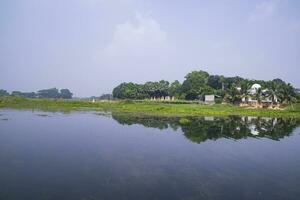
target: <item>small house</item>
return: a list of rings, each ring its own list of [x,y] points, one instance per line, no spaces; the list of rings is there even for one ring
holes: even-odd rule
[[[215,102],[215,95],[205,95],[205,103],[208,104],[214,104]]]

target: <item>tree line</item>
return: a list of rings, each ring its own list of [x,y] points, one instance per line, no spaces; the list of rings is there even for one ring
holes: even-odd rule
[[[297,93],[295,88],[290,84],[278,78],[270,81],[246,79],[238,76],[234,77],[227,77],[220,75],[210,75],[209,73],[199,70],[201,71],[193,71],[187,74],[183,82],[181,83],[177,80],[171,83],[167,81],[163,80],[156,82],[147,82],[143,84],[139,84],[131,82],[127,83],[122,83],[113,89],[113,97],[119,99],[136,99],[159,98],[167,96],[173,97],[184,100],[204,100],[204,96],[207,95],[213,94],[219,97],[223,101],[234,103],[240,102],[242,98],[250,95],[249,90],[254,83],[260,84],[263,87],[257,92],[256,97],[259,100],[264,97],[261,94],[263,89],[267,89],[267,97],[275,101],[275,97],[281,103],[295,101],[297,97],[299,100],[299,93]]]
[[[17,97],[34,98],[52,98],[59,99],[57,98],[67,99],[71,99],[73,95],[73,93],[68,89],[62,89],[60,90],[56,88],[49,88],[51,89],[46,89],[40,90],[36,92],[29,92],[13,91],[10,93],[5,90],[1,89],[0,90],[0,96],[10,96]]]

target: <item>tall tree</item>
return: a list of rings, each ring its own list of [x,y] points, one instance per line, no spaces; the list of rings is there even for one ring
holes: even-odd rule
[[[60,96],[60,94],[57,88],[49,88],[51,89],[47,89],[39,90],[38,93],[38,97],[41,98],[59,98]]]
[[[295,91],[295,90],[289,82],[288,84],[284,86],[279,89],[279,96],[281,103],[286,103],[292,107],[293,109],[293,104],[292,104],[295,99],[296,96]]]
[[[172,98],[173,97],[179,98],[181,91],[181,86],[182,86],[180,82],[177,80],[176,80],[172,83],[171,84],[169,88],[169,94]]]
[[[231,86],[228,90],[227,88],[225,98],[228,102],[233,103],[237,103],[241,101],[241,94],[239,90],[237,89],[235,85],[231,85]]]
[[[64,99],[71,99],[73,95],[73,93],[71,93],[69,89],[61,89],[60,92],[60,97]]]
[[[222,89],[222,80],[220,76],[216,75],[210,75],[208,78],[208,82],[207,84],[214,89],[219,90],[217,89]]]
[[[9,96],[9,94],[6,90],[0,89],[0,96]]]
[[[186,98],[187,100],[191,100],[198,99],[202,92],[203,87],[207,84],[209,75],[207,72],[203,71],[193,71],[185,76],[185,80],[182,85],[182,92],[186,94]]]

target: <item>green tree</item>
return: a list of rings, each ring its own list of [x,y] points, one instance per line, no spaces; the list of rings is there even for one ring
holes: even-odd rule
[[[278,97],[277,98],[279,91],[278,93],[278,89],[279,89],[277,84],[275,84],[277,83],[272,81],[269,85],[269,87],[267,91],[267,96],[271,101],[271,105],[272,107],[274,103],[278,103],[276,101]]]
[[[0,96],[9,96],[9,94],[6,90],[0,89]]]
[[[16,96],[28,98],[36,98],[36,96],[37,96],[35,92],[27,92],[13,91],[11,94],[11,96]]]
[[[250,86],[250,84],[246,81],[242,81],[241,86],[240,95],[241,93],[241,98],[245,98],[246,104],[248,101],[249,97],[251,97],[250,90],[249,92]]]
[[[19,91],[12,91],[11,96],[16,96],[14,97],[18,96],[22,97],[23,95],[23,93]]]
[[[257,100],[258,104],[261,104],[262,98],[262,89],[260,88],[259,87],[254,95],[255,99]]]
[[[51,89],[47,89],[39,90],[37,94],[39,98],[59,98],[60,96],[60,94],[57,88],[49,88]]]
[[[233,103],[237,103],[241,101],[241,94],[239,90],[237,89],[235,85],[231,85],[231,87],[230,88],[226,90],[226,94],[225,97],[228,102]]]
[[[142,99],[146,97],[146,96],[143,92],[143,90],[142,85],[137,84],[130,82],[128,83],[123,83],[113,89],[113,96],[114,98],[125,99]]]
[[[185,76],[185,80],[182,85],[182,92],[186,94],[186,98],[187,100],[191,100],[198,99],[202,92],[203,87],[207,84],[209,75],[207,72],[203,71],[193,71]]]
[[[214,89],[219,90],[217,89],[222,89],[222,80],[220,76],[216,75],[210,75],[208,78],[208,82],[207,84]]]
[[[169,88],[169,92],[168,92],[171,97],[174,97],[179,98],[181,91],[182,84],[177,80],[176,80],[172,83],[171,84]]]
[[[72,99],[73,93],[71,93],[69,89],[61,89],[60,92],[60,97],[64,99]]]
[[[279,89],[279,96],[281,103],[285,103],[289,105],[293,108],[293,104],[292,104],[295,99],[296,95],[295,90],[289,82],[288,84],[284,86]]]

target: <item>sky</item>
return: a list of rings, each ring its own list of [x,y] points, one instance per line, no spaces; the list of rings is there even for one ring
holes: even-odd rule
[[[149,81],[167,80],[171,82],[175,80],[183,81],[186,74],[194,70],[204,70],[212,74],[269,80],[279,78],[291,83],[296,87],[300,87],[300,1],[296,0],[214,0],[208,1],[190,0],[50,0],[0,0],[0,88],[10,91],[17,90],[26,92],[55,87],[60,88],[69,88],[77,97],[92,96],[98,96],[104,93],[110,93],[114,87],[123,82],[131,82],[142,83]]]

